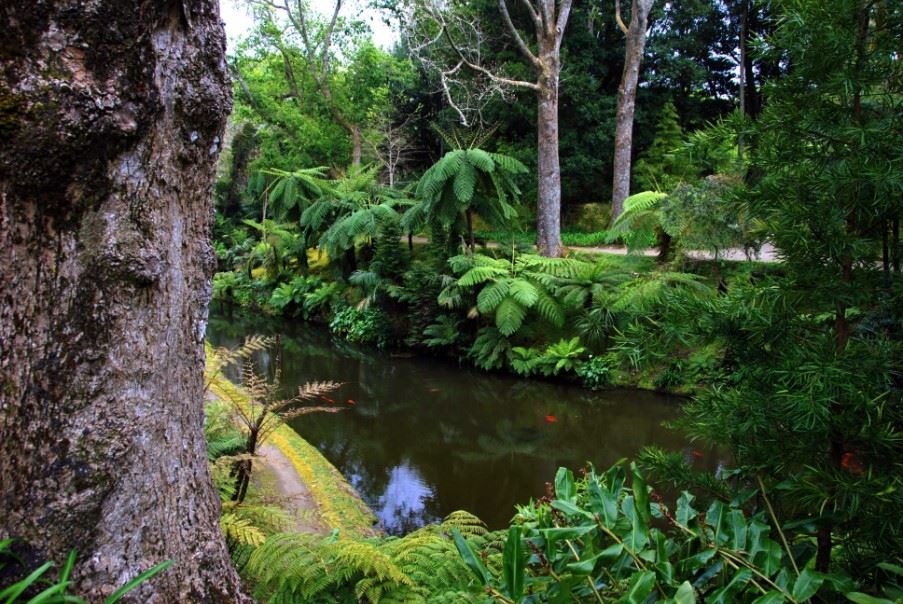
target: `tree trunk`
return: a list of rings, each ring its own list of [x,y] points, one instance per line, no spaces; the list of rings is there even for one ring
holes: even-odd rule
[[[539,79],[540,87],[538,94],[538,145],[537,149],[538,177],[537,244],[540,254],[549,257],[559,257],[561,253],[560,228],[561,204],[561,179],[559,155],[559,137],[558,90],[560,66],[557,53],[553,55],[547,55],[542,59],[546,69]]]
[[[350,127],[352,142],[352,166],[360,166],[362,157],[362,142],[360,128],[356,123]]]
[[[17,548],[29,566],[49,558],[61,563],[70,549],[78,549],[73,590],[95,602],[154,564],[170,559],[176,564],[126,597],[131,602],[246,602],[218,525],[220,506],[208,472],[203,431],[203,344],[214,257],[209,241],[214,164],[231,101],[224,57],[225,40],[215,0],[150,1],[100,0],[93,2],[7,0],[0,9],[0,137],[0,262],[7,268],[0,276],[0,537],[17,536]]]
[[[646,39],[648,16],[654,0],[633,0],[630,23],[625,32],[626,36],[625,65],[618,91],[613,176],[611,224],[623,213],[624,200],[630,195],[632,140],[637,85]]]

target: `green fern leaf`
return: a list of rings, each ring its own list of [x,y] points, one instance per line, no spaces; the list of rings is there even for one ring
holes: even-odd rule
[[[517,301],[510,297],[505,297],[497,306],[495,315],[496,325],[502,335],[509,336],[513,335],[521,326],[526,315],[526,311]]]
[[[485,286],[480,292],[477,297],[477,307],[480,313],[485,314],[492,312],[509,293],[513,284],[511,279],[501,279]]]

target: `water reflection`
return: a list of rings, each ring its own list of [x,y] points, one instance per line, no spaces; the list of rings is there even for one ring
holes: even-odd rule
[[[652,444],[684,452],[697,467],[714,467],[716,459],[706,451],[697,456],[682,436],[661,426],[663,421],[674,417],[678,409],[673,398],[637,391],[595,393],[573,386],[484,373],[435,359],[400,357],[335,341],[324,330],[268,324],[251,326],[210,320],[209,338],[217,344],[237,343],[248,333],[280,333],[282,383],[288,392],[309,380],[332,380],[345,383],[333,398],[338,401],[355,400],[341,414],[303,415],[292,426],[327,457],[343,473],[377,514],[389,534],[402,534],[461,508],[473,512],[494,528],[502,528],[514,514],[514,505],[543,495],[558,466],[579,468],[589,461],[603,468]]]
[[[427,505],[433,503],[434,493],[415,468],[406,461],[390,469],[388,481],[384,491],[378,498],[374,511],[387,532],[394,534],[402,534],[420,527],[427,523],[441,520],[441,517],[432,514]]]

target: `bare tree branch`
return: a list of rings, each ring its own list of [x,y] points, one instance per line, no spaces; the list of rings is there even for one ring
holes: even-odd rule
[[[510,86],[527,88],[539,91],[539,87],[536,83],[502,77],[495,74],[491,71],[478,64],[469,61],[466,57],[456,45],[447,27],[443,30],[449,44],[458,55],[463,63],[469,68],[486,76],[496,82]],[[524,51],[538,63],[538,59],[531,54],[528,49]],[[521,45],[524,42],[520,41]],[[516,37],[520,40],[519,36]]]
[[[621,14],[621,8],[620,4],[621,0],[615,0],[615,16],[618,26],[622,31],[625,35],[629,33],[629,29],[622,19]]]
[[[573,0],[562,0],[559,10],[558,18],[556,26],[555,39],[555,53],[559,52],[564,35],[564,32],[569,18],[569,14],[571,10]]]
[[[511,19],[507,6],[506,0],[498,0],[499,9],[501,13],[506,26],[509,32],[512,36],[521,52],[535,68],[541,68],[541,63],[538,57],[534,55],[527,45],[514,25]]]

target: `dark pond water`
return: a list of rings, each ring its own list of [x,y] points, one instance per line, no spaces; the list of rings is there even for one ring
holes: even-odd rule
[[[542,495],[560,465],[576,470],[589,461],[603,468],[651,444],[684,452],[688,459],[701,457],[680,434],[661,426],[677,414],[677,398],[631,390],[592,392],[575,386],[485,373],[439,359],[400,356],[335,340],[323,328],[211,318],[207,337],[216,345],[234,345],[253,333],[280,334],[281,355],[267,354],[258,360],[270,372],[280,355],[284,389],[293,392],[306,381],[332,380],[345,383],[331,398],[347,407],[342,413],[304,415],[292,424],[299,434],[316,446],[346,477],[376,513],[389,534],[402,534],[460,509],[472,511],[492,528],[505,527],[515,511],[514,505]],[[708,452],[696,464],[709,465]]]

